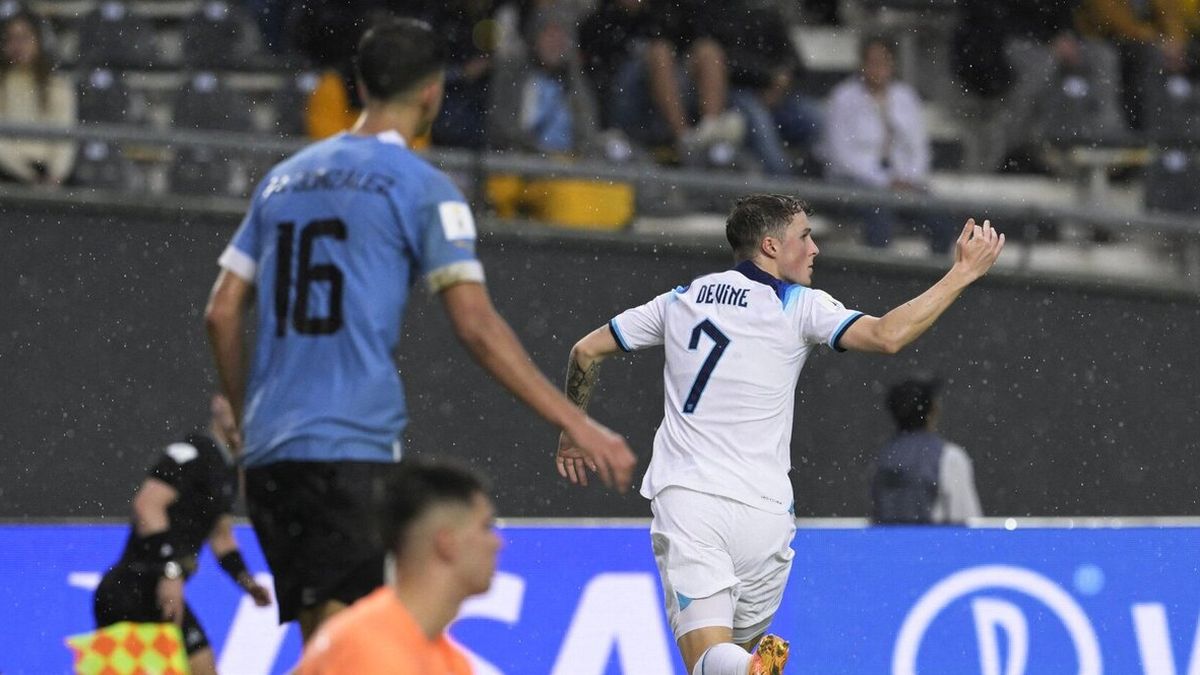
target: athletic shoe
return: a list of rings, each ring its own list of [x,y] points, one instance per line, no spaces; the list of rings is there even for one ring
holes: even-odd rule
[[[752,657],[748,675],[781,675],[789,654],[789,643],[776,635],[767,634],[763,637]]]

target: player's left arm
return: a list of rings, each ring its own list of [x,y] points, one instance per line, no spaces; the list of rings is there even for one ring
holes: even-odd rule
[[[170,531],[169,507],[179,498],[179,492],[174,486],[154,476],[149,476],[143,482],[132,501],[133,521],[134,532],[138,537],[145,556],[154,561],[165,563],[174,559],[176,554]],[[162,576],[156,581],[155,596],[163,620],[182,624],[184,609],[183,578],[169,578]]]
[[[464,281],[443,287],[439,292],[457,337],[480,364],[496,380],[529,407],[569,435],[590,458],[590,466],[599,473],[603,481],[623,493],[627,488],[636,459],[623,438],[590,418],[576,406],[572,405],[533,363],[511,327],[495,309],[485,288],[480,282]]]
[[[245,350],[243,335],[246,312],[253,295],[254,284],[227,269],[222,269],[214,284],[205,312],[205,320],[208,338],[218,373],[221,390],[231,405],[237,426],[241,424],[245,391]],[[240,438],[232,438],[231,445],[240,446]]]
[[[621,350],[609,327],[605,325],[596,329],[577,342],[571,350],[568,361],[565,388],[567,398],[586,413],[598,377],[600,364],[604,359]],[[585,469],[590,467],[580,452],[576,449],[570,436],[561,432],[556,457],[556,463],[559,475],[585,487],[588,483]]]
[[[224,514],[218,520],[208,538],[208,543],[213,554],[224,571],[236,584],[252,597],[258,607],[266,606],[271,603],[271,593],[256,581],[246,566],[233,530],[234,517],[229,514]]]
[[[841,337],[839,344],[843,348],[856,351],[895,354],[910,344],[931,327],[971,283],[984,276],[996,261],[1004,245],[1005,237],[992,228],[989,221],[985,220],[982,226],[976,225],[974,219],[969,219],[956,243],[955,262],[944,277],[917,297],[891,310],[882,317],[863,316],[852,324]]]

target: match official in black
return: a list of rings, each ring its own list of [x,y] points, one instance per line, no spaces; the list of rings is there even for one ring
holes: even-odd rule
[[[206,539],[224,571],[261,607],[271,604],[271,593],[253,579],[241,555],[233,530],[232,507],[238,491],[237,471],[227,442],[236,428],[228,400],[217,394],[210,402],[211,420],[207,430],[194,432],[163,449],[132,500],[132,528],[120,560],[104,575],[94,597],[94,614],[98,628],[124,621],[145,622],[174,622],[181,627],[192,675],[216,675],[215,659],[203,629],[184,600],[184,582],[196,572],[199,551]]]

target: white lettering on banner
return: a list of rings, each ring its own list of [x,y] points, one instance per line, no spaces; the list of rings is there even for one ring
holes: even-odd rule
[[[103,575],[98,572],[72,572],[68,574],[67,582],[69,586],[83,589],[90,592],[95,590],[98,586]]]
[[[979,598],[971,602],[979,648],[981,672],[985,675],[1021,675],[1025,670],[1027,662],[1029,637],[1027,622],[1019,607],[1009,602],[993,598]],[[1008,647],[1008,658],[1002,672],[998,635],[999,630],[1004,630]]]
[[[293,626],[292,622],[282,625],[278,625],[278,608],[274,601],[267,607],[257,607],[250,596],[244,594],[240,600],[219,659],[218,671],[225,673],[270,673],[289,628]],[[267,573],[255,574],[256,582],[268,588],[273,588],[273,576]]]
[[[1030,596],[1050,608],[1065,627],[1074,645],[1079,666],[1078,675],[1101,675],[1103,669],[1098,641],[1091,623],[1079,605],[1059,586],[1047,578],[1030,570],[1013,566],[989,565],[962,570],[937,583],[924,594],[909,612],[903,623],[893,651],[892,666],[893,675],[916,675],[917,654],[926,632],[932,623],[943,610],[955,601],[982,589],[995,588],[1006,589]]]
[[[1143,603],[1134,605],[1131,609],[1140,657],[1145,675],[1177,675],[1175,659],[1169,638],[1168,622],[1164,605],[1159,603]],[[1187,675],[1200,675],[1200,620],[1198,620],[1186,671]]]
[[[668,640],[660,606],[660,595],[653,575],[644,573],[609,573],[597,575],[587,584],[567,632],[563,646],[552,670],[552,675],[603,675],[613,650],[617,650],[621,672],[625,675],[660,675],[673,672]]]
[[[468,599],[462,606],[457,619],[476,618],[493,619],[512,626],[519,623],[526,584],[523,578],[510,573],[498,572],[493,577],[489,591],[485,594]],[[471,663],[473,672],[477,675],[504,675],[500,669],[473,653],[464,646],[468,659]]]

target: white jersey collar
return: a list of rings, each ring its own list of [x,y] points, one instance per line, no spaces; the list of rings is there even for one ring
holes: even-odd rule
[[[396,130],[387,130],[377,134],[376,137],[381,142],[394,144],[403,147],[407,147],[407,143],[404,137]]]

